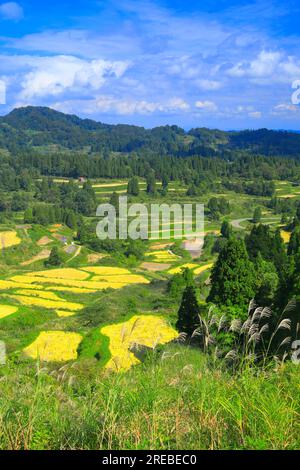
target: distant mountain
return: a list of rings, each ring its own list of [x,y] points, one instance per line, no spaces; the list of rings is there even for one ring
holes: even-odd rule
[[[108,125],[88,119],[82,119],[74,115],[68,115],[46,107],[34,107],[30,106],[16,109],[4,117],[0,117],[0,149],[6,149],[13,153],[21,150],[38,149],[43,150],[50,149],[54,151],[79,150],[85,153],[100,152],[104,154],[110,152],[133,153],[148,152],[181,156],[199,155],[204,156],[220,156],[226,158],[230,158],[232,154],[257,154],[269,156],[287,156],[300,158],[300,132],[278,131],[264,129],[226,132],[214,129],[196,128],[187,132],[178,126],[164,126],[148,129],[142,127],[129,125]]]

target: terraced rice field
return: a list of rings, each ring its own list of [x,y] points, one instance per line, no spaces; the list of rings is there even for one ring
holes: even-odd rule
[[[21,240],[18,235],[16,231],[2,231],[4,232],[0,232],[0,248],[4,249],[9,247],[17,245],[21,243]]]
[[[0,319],[4,318],[12,314],[17,312],[18,310],[18,308],[14,306],[0,304]]]
[[[68,268],[62,268],[58,269],[54,269],[42,271],[39,271],[32,274],[35,276],[41,276],[47,278],[56,278],[76,280],[83,280],[89,278],[89,274],[86,273],[78,269]]]
[[[96,266],[92,267],[86,267],[80,268],[85,271],[96,274],[105,276],[106,275],[115,275],[115,276],[123,274],[131,274],[129,273],[131,272],[124,268],[113,267],[101,266]]]
[[[98,290],[96,289],[94,289],[82,287],[75,287],[61,286],[55,285],[55,288],[52,286],[44,286],[42,287],[46,290],[50,290],[55,289],[55,291],[58,292],[64,292],[69,293],[67,292],[78,294],[87,294],[94,293]]]
[[[53,301],[59,300],[57,301],[61,300],[57,294],[53,292],[47,292],[43,290],[36,290],[34,289],[30,290],[22,289],[15,292],[19,295],[28,296],[34,296],[45,299],[50,300],[55,300]]]
[[[69,302],[63,299],[56,301],[33,296],[17,295],[13,295],[9,295],[10,298],[15,300],[23,305],[28,306],[32,306],[43,307],[47,309],[61,309],[70,310],[71,312],[75,312],[80,310],[85,307],[81,304],[73,302]]]
[[[145,279],[142,275],[132,274],[120,274],[122,275],[115,276],[111,276],[109,277],[109,281],[111,285],[116,284],[122,284],[126,285],[133,284],[143,284],[145,283]],[[101,281],[106,282],[108,278],[108,276],[99,276],[97,275],[93,277],[93,281],[97,281],[95,282]]]
[[[213,267],[213,263],[209,263],[200,267],[198,264],[191,263],[187,263],[180,266],[173,268],[168,271],[169,274],[177,274],[181,272],[183,268],[188,268],[192,270],[194,275],[199,275],[203,272],[212,268]]]
[[[300,186],[294,184],[288,181],[279,181],[277,182],[276,183],[276,196],[280,198],[295,198],[300,196]]]
[[[152,315],[135,315],[129,320],[123,323],[106,326],[101,329],[101,333],[109,338],[109,349],[111,354],[111,358],[108,362],[105,367],[117,372],[127,370],[132,366],[140,363],[140,360],[129,349],[134,345],[145,346],[149,348],[153,348],[158,344],[165,344],[175,339],[179,335],[173,328],[169,326],[163,318]]]
[[[177,267],[173,268],[168,271],[169,274],[176,274],[180,273],[183,269],[187,268],[193,270],[198,267],[199,267],[199,265],[194,263],[187,263],[182,265],[181,265]]]
[[[208,264],[201,266],[198,268],[197,268],[193,271],[194,275],[199,275],[205,271],[211,269],[213,267],[214,263],[208,263]]]
[[[85,307],[82,303],[70,302],[60,297],[56,292],[71,292],[77,294],[87,294],[96,292],[99,290],[110,288],[117,289],[133,284],[145,284],[150,283],[148,279],[141,275],[131,273],[129,270],[123,268],[100,266],[95,267],[84,267],[81,269],[69,268],[65,268],[31,272],[13,276],[10,279],[0,280],[0,290],[7,291],[1,295],[10,298],[14,303],[29,306],[54,310],[58,316],[67,316],[74,315]]]
[[[47,277],[42,277],[26,275],[16,275],[10,279],[23,287],[26,287],[25,283],[34,284],[33,288],[36,288],[35,282],[46,284],[52,284],[54,292],[57,285],[61,287],[63,286],[99,290],[110,288],[121,288],[129,284],[126,282],[118,282],[117,277],[113,276],[106,277],[101,281],[96,281],[90,280],[84,281],[68,279]],[[148,285],[149,281],[145,278],[143,278],[143,283]]]
[[[77,359],[77,349],[82,339],[80,334],[71,332],[55,331],[45,331],[40,333],[36,340],[23,350],[25,355],[33,359],[40,359],[41,361],[52,362],[62,362]]]
[[[152,259],[156,261],[154,262],[162,263],[166,263],[178,261],[179,257],[170,251],[163,250],[159,250],[157,251],[153,251],[146,253],[146,256],[149,257],[154,258]]]

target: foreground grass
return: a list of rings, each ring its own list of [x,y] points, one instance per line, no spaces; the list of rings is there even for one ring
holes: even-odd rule
[[[102,371],[95,360],[84,360],[58,368],[44,368],[38,364],[9,365],[0,370],[0,449],[297,449],[300,444],[300,394],[300,376],[298,367],[290,363],[277,371],[254,371],[248,368],[239,374],[233,375],[197,351],[173,345],[161,355],[151,356],[143,366],[138,366],[125,374],[113,374]]]

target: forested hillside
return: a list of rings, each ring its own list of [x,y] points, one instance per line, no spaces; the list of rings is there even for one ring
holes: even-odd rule
[[[87,152],[107,152],[111,151],[128,153],[133,152],[153,152],[178,156],[217,156],[229,158],[240,154],[251,153],[270,156],[289,156],[300,157],[300,135],[296,133],[263,129],[255,131],[227,132],[202,128],[196,128],[187,132],[178,126],[165,126],[148,129],[142,127],[127,125],[110,125],[99,123],[89,119],[81,119],[73,115],[67,115],[45,107],[30,107],[16,109],[6,116],[0,118],[0,147],[11,150],[24,149],[35,147],[55,145],[67,149],[83,150]]]
[[[88,178],[128,178],[132,176],[147,177],[152,169],[157,179],[169,181],[180,180],[190,186],[192,192],[206,191],[217,178],[221,178],[224,184],[232,185],[230,178],[235,177],[256,180],[290,179],[296,183],[300,181],[300,134],[265,130],[236,132],[227,132],[205,129],[193,129],[187,132],[176,126],[165,126],[147,130],[141,127],[125,125],[108,125],[64,114],[47,108],[35,107],[14,109],[8,116],[0,118],[0,156],[1,160],[0,179],[0,188],[8,190],[18,189],[20,181],[28,171],[32,179],[41,176],[58,176],[74,178],[81,176]],[[250,189],[250,192],[259,194],[264,191]]]

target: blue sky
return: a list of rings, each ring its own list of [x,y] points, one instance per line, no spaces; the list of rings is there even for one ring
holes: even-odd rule
[[[282,1],[274,0],[239,1],[231,0],[184,1],[180,0],[72,0],[53,0],[46,5],[36,0],[25,0],[18,2],[7,2],[0,0],[0,102],[4,84],[6,89],[6,104],[0,104],[0,113],[4,114],[15,107],[29,105],[46,105],[61,111],[110,123],[130,123],[150,127],[166,124],[176,124],[185,128],[205,126],[226,129],[257,128],[266,127],[271,128],[300,129],[300,106],[291,102],[292,84],[300,78],[300,2],[295,0]]]

